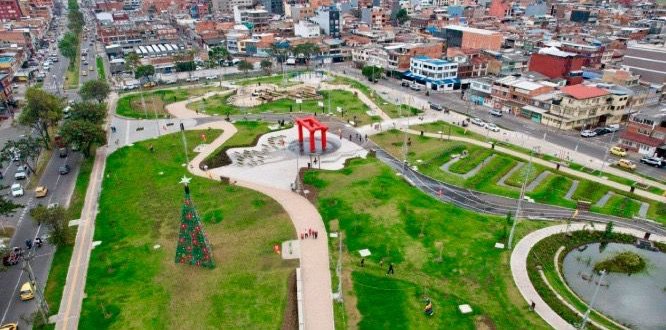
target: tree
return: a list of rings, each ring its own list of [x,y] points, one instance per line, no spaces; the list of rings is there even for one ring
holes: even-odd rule
[[[85,157],[89,157],[91,154],[91,147],[95,144],[101,145],[106,143],[106,136],[105,132],[100,125],[82,120],[67,120],[61,128],[60,133],[64,140],[69,144],[76,145],[80,147]]]
[[[221,46],[217,46],[219,47],[214,47],[210,50],[208,52],[209,61],[212,65],[210,66],[215,67],[219,66],[221,61],[224,60],[228,60],[230,56],[230,54],[226,48]]]
[[[276,60],[276,62],[280,64],[280,70],[284,72],[284,63],[287,59],[292,50],[290,44],[286,41],[279,42],[273,43],[268,51],[269,55]]]
[[[124,56],[125,64],[125,68],[134,74],[135,74],[135,71],[140,64],[140,60],[139,55],[135,52],[131,52]]]
[[[179,72],[186,72],[195,71],[196,69],[196,65],[194,61],[187,61],[183,62],[177,62],[176,65],[176,71]]]
[[[251,63],[247,61],[243,60],[238,63],[238,69],[241,71],[246,75],[248,74],[246,73],[254,68],[254,65]]]
[[[38,141],[31,136],[26,136],[16,140],[8,140],[0,152],[0,162],[10,162],[17,157],[20,163],[27,166],[31,172],[34,172],[34,165],[41,151],[41,147]]]
[[[70,118],[66,121],[76,121],[81,120],[92,123],[97,125],[101,125],[106,118],[107,112],[107,105],[104,103],[87,102],[86,101],[82,102],[78,102],[73,104],[70,111]]]
[[[609,239],[611,236],[613,231],[614,223],[611,221],[606,224],[605,230],[603,234],[603,238],[605,239]]]
[[[81,87],[79,93],[83,100],[90,100],[95,99],[99,103],[100,103],[107,98],[110,92],[110,87],[108,83],[104,80],[89,80],[84,83]]]
[[[382,77],[384,70],[382,67],[380,67],[373,65],[369,65],[371,66],[364,66],[362,69],[362,74],[366,77],[371,81],[375,81]]]
[[[153,76],[155,74],[155,70],[154,66],[150,65],[141,65],[136,68],[135,74],[135,78],[140,79],[140,78]]]
[[[406,9],[405,8],[401,8],[397,13],[396,15],[396,19],[401,26],[403,24],[410,19]]]
[[[322,52],[319,46],[311,42],[307,42],[302,44],[296,45],[293,49],[293,53],[300,57],[300,55],[304,57],[306,61],[306,65],[308,65],[313,57]]]
[[[52,244],[58,247],[64,246],[70,243],[70,230],[67,221],[65,209],[61,206],[51,207],[46,207],[41,204],[30,210],[30,214],[34,220],[39,224],[44,224],[51,229],[48,240]]]
[[[50,140],[49,129],[56,126],[63,116],[63,104],[61,99],[38,88],[30,87],[26,93],[26,104],[18,119],[20,124],[29,126],[33,128],[41,138],[44,147],[50,148]]]
[[[59,42],[58,41],[58,46],[62,55],[70,59],[70,63],[74,63],[76,58],[78,55],[78,46],[79,40],[76,34],[72,32],[67,32]]]
[[[265,59],[260,62],[260,66],[263,71],[268,75],[270,75],[273,63],[269,60]]]
[[[203,225],[198,215],[190,197],[189,187],[186,183],[184,197],[184,203],[181,209],[181,223],[179,232],[175,258],[175,263],[194,265],[209,268],[214,268],[215,266],[212,256],[212,249],[205,233]]]

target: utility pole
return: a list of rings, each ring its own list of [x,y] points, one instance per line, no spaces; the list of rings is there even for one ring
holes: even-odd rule
[[[603,172],[607,158],[609,152],[608,149],[605,153],[604,158],[602,163],[601,172]],[[610,144],[611,146],[614,138],[614,136],[616,131],[614,129],[613,131],[610,138]]]
[[[525,173],[524,179],[522,183],[518,202],[514,220],[513,221],[508,240],[508,249],[511,250],[512,248],[512,242],[515,230],[516,225],[519,219],[523,200],[525,195],[525,191],[527,180],[531,171],[531,167],[533,154],[533,148],[530,152],[530,156],[527,170]]]
[[[34,291],[38,309],[42,317],[45,324],[49,323],[48,322],[49,309],[47,301],[44,299],[43,292],[41,288],[34,275],[30,262],[34,257],[34,250],[30,250],[28,254],[23,259],[23,270],[27,273],[29,280],[30,285],[32,286]]]
[[[583,317],[583,320],[580,327],[579,326],[579,330],[581,330],[585,329],[587,323],[592,309],[595,302],[603,279],[606,274],[606,270],[602,270],[600,273],[600,277],[598,281],[591,301],[589,305],[588,304],[588,308]]]

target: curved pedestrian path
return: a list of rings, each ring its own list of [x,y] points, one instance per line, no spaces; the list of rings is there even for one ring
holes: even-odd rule
[[[556,329],[575,330],[575,328],[556,313],[540,296],[534,287],[529,278],[527,267],[527,258],[531,249],[540,241],[548,237],[556,234],[565,232],[567,229],[567,225],[558,225],[545,228],[532,232],[519,241],[512,252],[510,260],[510,267],[514,281],[524,299],[528,305],[535,303],[535,312],[547,322],[551,326]],[[613,232],[628,234],[639,237],[643,236],[644,232],[639,230],[622,227],[619,225],[613,228]],[[591,229],[587,224],[570,224],[569,231],[575,231],[587,229],[601,231],[606,229],[602,227]],[[650,240],[662,242],[666,242],[666,237],[657,235],[652,235]]]
[[[305,198],[291,191],[270,187],[247,181],[242,181],[229,178],[231,183],[257,191],[272,198],[280,204],[289,216],[295,228],[296,233],[302,232],[310,228],[323,234],[315,240],[300,240],[300,263],[303,288],[303,312],[301,316],[304,322],[305,329],[330,330],[334,329],[333,304],[331,290],[331,275],[329,266],[328,239],[323,221],[317,209]],[[196,175],[216,180],[221,179],[211,177],[208,172],[199,168],[198,164],[222,145],[238,131],[230,122],[220,120],[190,128],[196,130],[212,128],[224,130],[221,135],[202,149],[196,157],[192,159],[188,167],[190,172]],[[181,118],[192,118],[204,116],[186,108],[186,102],[169,108],[172,115]]]

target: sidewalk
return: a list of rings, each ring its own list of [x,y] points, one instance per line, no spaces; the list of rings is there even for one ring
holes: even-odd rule
[[[574,330],[575,328],[561,317],[553,310],[546,303],[540,296],[530,281],[527,269],[527,258],[532,247],[540,241],[547,237],[555,234],[565,232],[567,225],[557,225],[534,231],[526,236],[518,242],[511,254],[510,261],[510,266],[514,281],[520,292],[527,304],[535,303],[535,312],[545,320],[550,325],[556,329]],[[613,230],[614,232],[630,234],[638,237],[642,237],[644,232],[637,230],[616,226]],[[585,224],[571,224],[569,231],[581,230],[585,227],[590,228]],[[652,234],[651,240],[665,242],[666,238]],[[606,229],[603,227],[593,229],[602,231]]]

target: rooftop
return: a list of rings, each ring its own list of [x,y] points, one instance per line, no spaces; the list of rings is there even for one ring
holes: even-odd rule
[[[473,28],[465,26],[455,25],[450,25],[445,27],[447,29],[456,30],[464,32],[468,32],[486,35],[491,35],[498,34],[498,32],[488,30]]]
[[[567,86],[562,89],[562,93],[572,97],[576,99],[581,100],[603,96],[610,94],[608,91],[596,87],[579,84],[571,86]]]
[[[552,47],[542,48],[537,52],[540,54],[550,55],[559,57],[563,57],[576,56],[576,54],[574,53],[562,51],[560,49],[550,46]]]
[[[429,64],[438,65],[451,64],[452,62],[440,59],[436,59],[420,55],[422,56],[418,56],[412,57],[416,60],[417,60],[429,63]]]

